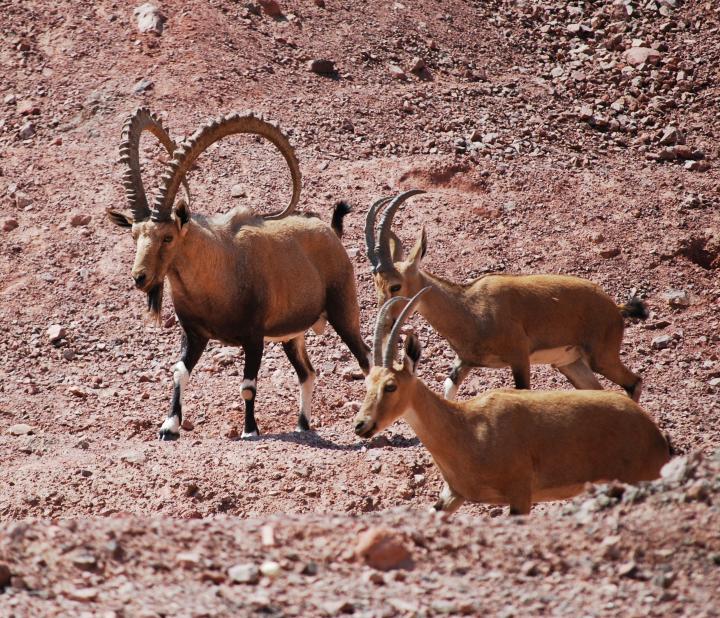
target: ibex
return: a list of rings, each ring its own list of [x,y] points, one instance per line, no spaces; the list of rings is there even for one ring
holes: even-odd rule
[[[420,267],[427,250],[425,227],[405,260],[400,242],[390,228],[397,208],[408,198],[425,192],[412,189],[395,197],[380,199],[371,206],[366,219],[365,231],[368,257],[372,265],[379,306],[394,295],[412,296],[425,287],[430,289],[418,304],[418,310],[437,332],[446,339],[457,355],[453,368],[445,383],[445,397],[453,400],[460,385],[473,367],[511,368],[516,389],[530,389],[530,364],[549,364],[558,369],[577,389],[603,389],[593,372],[597,372],[624,388],[635,401],[640,400],[641,378],[626,368],[618,357],[624,330],[623,317],[647,318],[647,310],[639,299],[633,298],[626,304],[617,306],[600,287],[586,280],[572,276],[492,274],[481,277],[467,284],[457,284],[434,275]],[[375,233],[375,219],[384,207],[378,238]]]
[[[160,318],[164,282],[167,277],[174,308],[183,331],[180,361],[174,367],[174,388],[171,409],[160,430],[161,440],[177,438],[182,421],[183,396],[190,374],[211,338],[244,348],[245,360],[241,390],[245,405],[244,437],[259,434],[254,414],[256,381],[262,358],[264,340],[280,341],[300,381],[300,411],[297,430],[310,428],[311,403],[315,374],[305,347],[304,332],[311,327],[320,332],[328,320],[355,357],[366,375],[369,369],[369,350],[360,335],[359,309],[352,265],[339,239],[346,207],[339,204],[333,216],[334,230],[313,215],[292,214],[300,195],[301,179],[295,152],[279,128],[250,114],[226,116],[204,125],[177,148],[156,117],[146,109],[138,109],[123,126],[120,161],[127,166],[123,180],[131,214],[108,209],[109,218],[119,226],[131,228],[138,248],[131,274],[137,288],[147,293],[149,311],[156,319]],[[269,140],[280,150],[291,170],[293,193],[289,206],[278,214],[259,216],[238,208],[218,216],[191,215],[187,201],[181,199],[174,205],[179,186],[203,150],[225,136],[240,133],[257,134]],[[138,149],[140,137],[145,129],[156,135],[172,154],[153,205],[149,208],[141,177]]]
[[[434,509],[453,512],[465,501],[510,505],[510,514],[528,514],[533,502],[565,499],[582,491],[585,483],[616,480],[631,483],[658,478],[660,469],[670,458],[670,445],[648,415],[631,399],[621,394],[604,391],[545,391],[493,390],[461,403],[446,400],[431,392],[415,374],[421,351],[418,339],[412,334],[405,339],[403,366],[394,365],[395,350],[401,327],[424,293],[431,294],[431,288],[424,288],[411,299],[394,297],[383,305],[376,322],[373,351],[374,365],[366,379],[367,393],[355,420],[355,433],[369,439],[402,416],[431,454],[446,482]],[[393,312],[401,301],[408,301],[391,330],[383,351],[383,345]]]

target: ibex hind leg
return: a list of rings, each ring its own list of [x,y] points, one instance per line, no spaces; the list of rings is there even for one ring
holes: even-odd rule
[[[305,344],[304,335],[302,335],[282,344],[285,352],[297,374],[300,387],[300,409],[296,431],[310,431],[312,396],[316,379],[316,375],[307,352]]]
[[[163,423],[159,432],[159,439],[165,441],[174,440],[179,437],[179,431],[183,418],[183,397],[191,372],[201,356],[206,346],[208,340],[188,332],[183,332],[181,347],[181,359],[173,368],[173,380],[174,384],[172,402],[170,412]]]
[[[566,377],[576,389],[602,390],[602,386],[593,372],[584,359],[581,358],[567,365],[556,367],[556,369]]]
[[[596,354],[591,360],[591,366],[593,370],[622,387],[635,402],[639,401],[642,385],[642,379],[624,366],[619,357],[619,353],[612,353],[608,352],[601,355]]]
[[[351,297],[345,302],[338,295],[329,296],[327,303],[327,313],[329,322],[356,359],[365,375],[369,374],[371,357],[369,347],[365,344],[360,333],[359,310],[355,296],[347,294]]]

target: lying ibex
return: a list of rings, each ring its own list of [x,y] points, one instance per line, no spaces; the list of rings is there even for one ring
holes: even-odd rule
[[[175,146],[155,116],[145,109],[139,109],[127,120],[122,134],[121,161],[127,165],[124,182],[131,214],[108,209],[112,222],[130,228],[138,246],[132,273],[136,286],[147,294],[149,311],[159,320],[164,281],[167,276],[175,311],[183,331],[181,358],[174,368],[174,389],[171,410],[160,430],[160,439],[177,438],[182,420],[182,398],[189,376],[210,339],[242,347],[245,353],[244,378],[241,389],[245,405],[244,437],[259,434],[254,415],[256,381],[266,340],[280,341],[297,374],[301,385],[298,430],[309,429],[315,373],[305,349],[304,332],[311,327],[321,331],[327,319],[359,362],[364,374],[369,370],[368,349],[360,336],[358,303],[352,265],[338,237],[347,207],[340,204],[333,215],[334,230],[314,216],[293,214],[301,190],[300,170],[292,147],[279,128],[251,115],[234,114],[206,124],[175,150],[151,209],[148,205],[141,178],[138,149],[141,134],[145,129],[157,135],[170,152]],[[293,192],[289,207],[277,214],[261,216],[236,208],[225,214],[209,217],[190,213],[188,203],[182,199],[174,206],[179,185],[202,152],[223,136],[247,132],[265,137],[279,149],[291,169]]]
[[[445,384],[445,397],[453,400],[460,385],[473,367],[511,367],[516,389],[530,388],[530,364],[552,364],[578,389],[602,389],[593,372],[597,372],[624,388],[635,401],[640,400],[641,378],[627,369],[618,357],[624,329],[623,316],[645,319],[648,311],[640,300],[633,298],[626,304],[618,306],[595,284],[574,276],[493,274],[481,277],[468,284],[456,284],[429,273],[420,267],[427,248],[425,229],[404,261],[401,243],[391,230],[392,220],[397,209],[408,197],[425,192],[412,189],[393,198],[380,199],[372,205],[367,216],[365,231],[368,256],[372,265],[379,306],[395,295],[411,296],[426,287],[430,290],[418,304],[418,310],[439,334],[446,339],[457,355],[454,366]],[[379,237],[375,237],[375,218],[385,208],[379,227]]]
[[[461,403],[447,401],[429,390],[415,374],[421,351],[418,339],[413,335],[406,337],[403,367],[394,366],[395,350],[401,327],[424,293],[431,294],[431,288],[424,288],[411,299],[393,298],[384,304],[377,319],[374,340],[374,365],[366,379],[367,393],[355,421],[355,433],[364,438],[370,438],[403,416],[433,457],[446,484],[434,509],[453,512],[465,501],[510,505],[510,514],[528,514],[533,502],[565,499],[582,491],[584,483],[616,480],[631,483],[658,478],[661,467],[670,459],[669,444],[647,414],[628,397],[605,391],[537,391],[493,390]],[[392,328],[383,351],[382,347],[393,312],[402,301],[408,301]]]

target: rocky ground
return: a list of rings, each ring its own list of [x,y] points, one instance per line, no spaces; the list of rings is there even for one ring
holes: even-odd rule
[[[192,616],[267,613],[282,615],[427,615],[450,614],[717,615],[720,562],[717,449],[720,444],[720,319],[719,111],[720,2],[577,2],[281,2],[277,15],[271,2],[163,2],[163,32],[140,32],[133,4],[0,1],[0,298],[0,615]],[[622,360],[644,377],[643,405],[687,458],[664,480],[640,490],[609,486],[567,503],[537,507],[529,518],[509,519],[496,507],[465,506],[449,522],[425,513],[441,486],[428,454],[402,422],[366,445],[355,439],[350,422],[364,391],[363,382],[346,379],[357,367],[333,331],[307,339],[318,375],[312,434],[292,434],[297,407],[295,377],[278,344],[268,344],[259,381],[257,416],[263,437],[239,442],[241,353],[212,343],[194,371],[186,399],[189,428],[176,443],[156,443],[156,432],[168,406],[180,336],[167,298],[164,327],[149,325],[129,275],[134,252],[131,237],[105,221],[104,207],[124,207],[116,149],[123,120],[138,104],[151,107],[178,140],[211,116],[252,109],[281,124],[297,149],[305,180],[301,208],[328,218],[336,198],[353,204],[343,240],[357,271],[364,334],[369,337],[377,310],[362,238],[363,215],[373,198],[410,187],[427,189],[396,216],[398,234],[410,243],[424,221],[429,234],[428,270],[461,281],[494,271],[571,273],[594,280],[620,301],[633,289],[646,299],[652,316],[627,327]],[[237,203],[267,212],[286,202],[290,187],[282,159],[266,144],[238,137],[206,153],[190,176],[194,209],[220,212]],[[418,316],[412,320],[426,348],[419,374],[439,391],[453,353]],[[511,384],[509,371],[474,371],[459,396]],[[164,156],[149,138],[142,148],[148,186],[157,181]],[[568,388],[557,372],[534,367],[534,386]],[[380,544],[400,568],[385,572],[374,551]],[[370,553],[356,545],[368,529]]]

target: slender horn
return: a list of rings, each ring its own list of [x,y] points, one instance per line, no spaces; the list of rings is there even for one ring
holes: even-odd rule
[[[139,160],[139,144],[142,132],[146,130],[153,134],[162,144],[171,156],[176,148],[176,144],[163,127],[160,119],[146,108],[141,107],[128,117],[123,127],[121,137],[119,162],[127,166],[123,176],[123,183],[134,221],[143,221],[151,216],[142,179]],[[184,176],[182,179],[189,204],[190,198],[189,188]]]
[[[412,196],[425,193],[423,190],[414,189],[402,193],[398,195],[389,203],[384,212],[380,224],[379,238],[375,245],[375,253],[378,260],[378,264],[375,269],[381,271],[391,270],[393,265],[389,242],[390,238],[392,221],[396,211],[403,202]]]
[[[162,185],[154,201],[152,217],[158,220],[168,219],[181,180],[201,154],[212,144],[226,136],[235,134],[246,133],[261,135],[274,144],[280,151],[289,166],[292,178],[293,192],[289,206],[280,212],[264,216],[265,219],[280,219],[292,213],[299,199],[301,187],[301,174],[295,153],[287,138],[278,127],[249,113],[242,115],[236,113],[207,122],[177,148],[162,181]]]
[[[388,328],[387,319],[388,312],[392,306],[398,302],[408,300],[400,296],[391,298],[383,304],[377,317],[376,322],[373,340],[373,346],[374,366],[380,366],[382,361],[383,345],[383,339]]]
[[[386,344],[383,360],[383,366],[387,368],[392,368],[392,364],[394,360],[396,344],[402,327],[404,322],[411,314],[418,302],[421,296],[431,288],[428,286],[419,291],[416,295],[409,299],[402,297],[409,301],[398,317],[391,331]]]
[[[377,267],[378,263],[377,255],[375,251],[375,224],[377,215],[384,205],[388,203],[393,198],[389,197],[385,197],[379,199],[373,203],[367,213],[365,227],[365,238],[368,258],[374,268]]]

